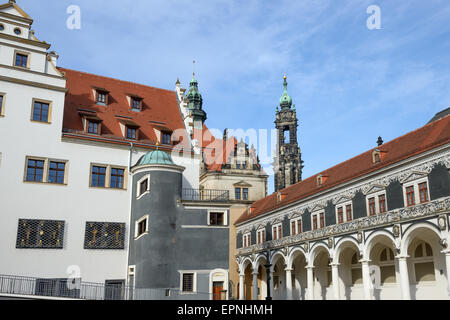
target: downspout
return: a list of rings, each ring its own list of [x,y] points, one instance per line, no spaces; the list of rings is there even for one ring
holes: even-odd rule
[[[134,283],[132,284],[129,283],[129,264],[131,239],[132,213],[132,197],[133,177],[131,172],[132,158],[133,151],[134,147],[134,143],[130,142],[129,161],[129,167],[128,171],[129,177],[128,189],[129,195],[129,224],[130,222],[128,229],[129,230],[127,251],[126,266],[126,285],[129,289],[134,290]],[[134,270],[135,274],[137,270]]]

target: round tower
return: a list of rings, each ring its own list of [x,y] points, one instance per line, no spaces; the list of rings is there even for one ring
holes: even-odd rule
[[[180,203],[182,195],[182,183],[184,167],[176,165],[169,154],[158,149],[145,154],[131,170],[132,178],[132,188],[129,257],[129,285],[139,288],[156,288],[161,289],[168,288],[168,284],[177,285],[179,277],[175,269],[176,259],[177,223],[181,212]]]

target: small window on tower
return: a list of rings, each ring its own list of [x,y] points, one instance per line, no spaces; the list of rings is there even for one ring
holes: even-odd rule
[[[137,239],[146,234],[148,234],[149,229],[148,220],[148,216],[145,216],[136,222],[135,233],[135,239]]]

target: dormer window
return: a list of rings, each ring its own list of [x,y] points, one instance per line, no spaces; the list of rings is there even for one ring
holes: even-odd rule
[[[138,128],[134,127],[128,126],[126,128],[126,138],[130,140],[137,140],[138,136]]]
[[[167,132],[162,132],[162,144],[167,145],[171,145],[171,133]]]
[[[372,156],[373,164],[376,164],[382,162],[387,152],[383,151],[379,150],[381,149],[377,149],[372,152]]]
[[[142,109],[142,99],[134,97],[132,97],[131,100],[131,109],[134,111],[141,111]]]
[[[103,89],[96,89],[96,104],[99,105],[106,106],[108,103],[108,96],[109,92]]]
[[[88,120],[87,129],[88,127],[88,133],[93,134],[100,134],[100,123],[95,121]]]

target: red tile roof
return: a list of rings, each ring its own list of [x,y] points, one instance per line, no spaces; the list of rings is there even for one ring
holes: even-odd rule
[[[376,171],[380,169],[425,152],[450,142],[450,115],[447,116],[374,149],[368,151],[360,155],[318,174],[329,177],[322,186],[318,186],[316,175],[289,187],[280,192],[285,196],[282,201],[278,202],[277,192],[271,195],[254,203],[251,212],[247,211],[234,223],[237,225],[259,216],[292,204],[315,194]],[[383,154],[381,163],[373,164],[372,154],[378,148]]]
[[[180,129],[186,131],[177,100],[175,91],[171,91],[134,83],[62,68],[58,69],[66,74],[68,91],[66,96],[63,125],[63,134],[69,135],[75,134],[78,139],[100,140],[106,138],[128,144],[130,140],[124,139],[119,123],[139,125],[139,135],[137,143],[150,148],[155,145],[158,141],[154,128],[158,129],[165,128],[173,131]],[[85,133],[82,121],[82,115],[87,113],[102,121],[102,136],[97,136]],[[96,104],[94,93],[95,88],[103,88],[109,92],[107,106],[101,106]],[[137,96],[143,99],[141,112],[132,111],[126,96]]]

